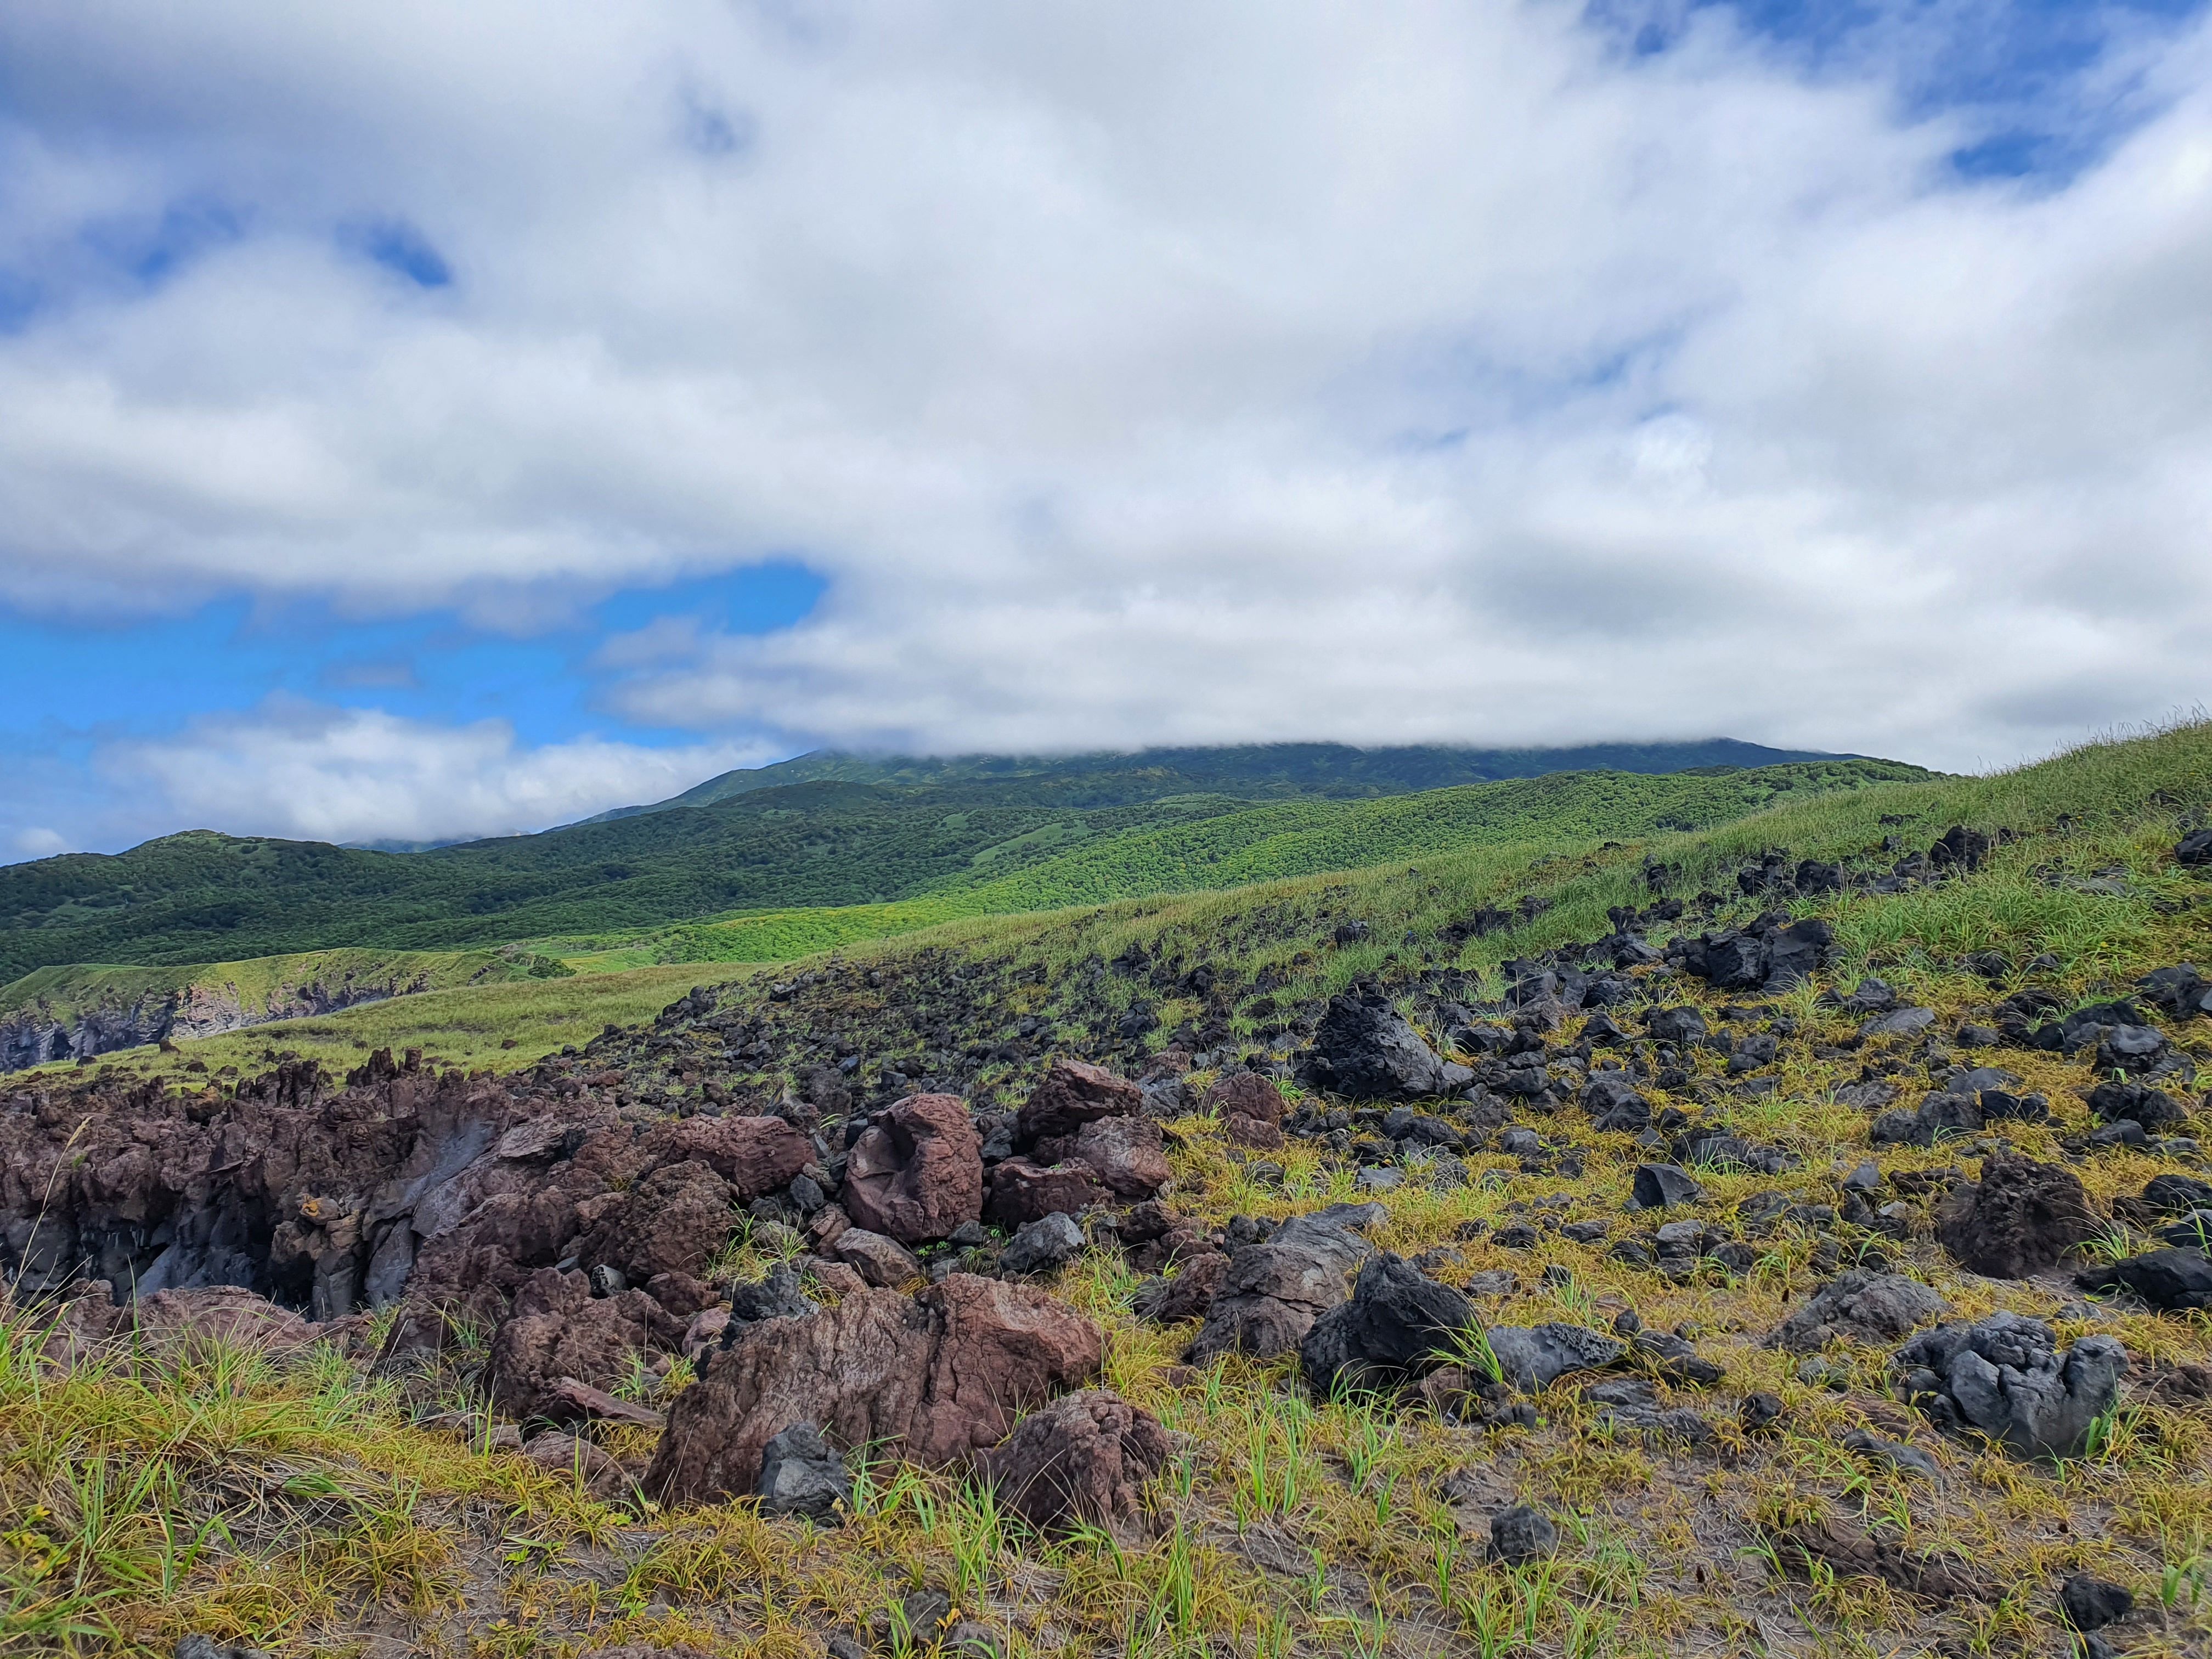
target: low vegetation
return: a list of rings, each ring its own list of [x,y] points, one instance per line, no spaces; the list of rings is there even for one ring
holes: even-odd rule
[[[2204,1318],[2055,1299],[2048,1285],[1966,1275],[1929,1235],[1926,1205],[1880,1229],[1747,1226],[1740,1206],[1762,1191],[1832,1204],[1838,1175],[1875,1155],[1894,1190],[1936,1191],[1995,1143],[1871,1147],[1868,1113],[1835,1093],[1869,1075],[1907,1081],[1962,1057],[1954,1035],[2025,984],[2073,1003],[2123,995],[2149,969],[2212,957],[2212,886],[2172,854],[2212,809],[2212,726],[2190,726],[2002,774],[1817,796],[1694,831],[1425,848],[1376,866],[1055,914],[977,916],[737,978],[706,964],[441,994],[113,1063],[108,1077],[163,1081],[219,1054],[411,1045],[465,1066],[486,1063],[491,1029],[459,1037],[418,1021],[441,996],[503,1002],[515,1061],[586,1047],[635,1099],[689,1110],[709,1087],[761,1100],[841,1081],[862,1103],[927,1080],[1012,1104],[1054,1051],[1139,1063],[1173,1042],[1221,1062],[1296,1054],[1328,995],[1362,980],[1415,1012],[1501,992],[1506,961],[1607,933],[1609,908],[1683,897],[1686,928],[1739,924],[1775,902],[1735,880],[1768,851],[1868,868],[1928,848],[1952,823],[2014,837],[1942,881],[1790,898],[1784,908],[1832,921],[1840,960],[1811,984],[1729,997],[1680,975],[1668,988],[1718,1028],[1794,1021],[1766,1092],[1738,1091],[1714,1054],[1652,1097],[1797,1159],[1782,1180],[1711,1170],[1699,1217],[1757,1239],[1751,1264],[1664,1277],[1547,1224],[1620,1217],[1642,1147],[1570,1109],[1536,1121],[1542,1156],[1470,1152],[1465,1186],[1400,1185],[1375,1242],[1405,1255],[1448,1249],[1433,1270],[1452,1284],[1510,1273],[1483,1308],[1498,1324],[1604,1323],[1628,1310],[1727,1367],[1723,1384],[1668,1393],[1712,1419],[1715,1437],[1699,1448],[1609,1427],[1568,1381],[1535,1395],[1534,1425],[1455,1425],[1414,1401],[1311,1395],[1290,1361],[1182,1365],[1190,1332],[1137,1317],[1138,1280],[1118,1251],[1094,1243],[1049,1282],[1109,1330],[1105,1384],[1159,1416],[1175,1449],[1139,1528],[1038,1538],[973,1483],[883,1461],[867,1465],[848,1527],[768,1521],[744,1502],[667,1514],[635,1499],[603,1504],[496,1446],[477,1387],[482,1334],[433,1369],[372,1376],[378,1331],[286,1363],[210,1346],[58,1368],[42,1360],[39,1311],[16,1310],[0,1346],[1,1651],[165,1652],[188,1631],[282,1652],[569,1656],[623,1644],[811,1656],[833,1632],[920,1652],[891,1610],[935,1588],[1009,1655],[1289,1655],[2042,1654],[2081,1650],[2052,1613],[2057,1582],[2083,1571],[2131,1589],[2138,1612],[2112,1635],[2141,1655],[2212,1651],[2212,1403],[2160,1384],[2212,1353]],[[1935,1430],[1896,1395],[1880,1350],[1833,1346],[1816,1369],[1764,1338],[1826,1274],[1824,1230],[1849,1260],[1872,1252],[1939,1290],[1962,1318],[2006,1308],[2122,1340],[2136,1376],[2080,1458],[2036,1463]],[[1173,1123],[1174,1206],[1211,1226],[1361,1197],[1355,1163],[1316,1139],[1249,1157],[1195,1115]],[[2082,1060],[2008,1045],[1988,1054],[2051,1102],[2052,1121],[2001,1126],[2014,1151],[2073,1170],[2112,1230],[2093,1250],[2142,1247],[2123,1200],[2156,1173],[2208,1174],[2191,1146],[2083,1150]],[[1970,1568],[1975,1593],[1942,1600],[1793,1553],[1789,1538],[1825,1521]],[[709,975],[750,1039],[598,1032],[606,991],[626,983],[630,1024]],[[1932,1048],[1862,1040],[1832,994],[1873,972],[1935,1017]],[[1558,1521],[1557,1553],[1519,1566],[1489,1559],[1487,1516],[1519,1501]],[[738,1228],[722,1267],[744,1277],[793,1246]],[[1846,1443],[1858,1431],[1917,1448],[1934,1478]],[[1747,1430],[1733,1403],[1757,1391],[1778,1400],[1773,1427]],[[2212,1064],[2212,1027],[2167,1024],[2183,1054]],[[608,1449],[634,1457],[641,1430],[605,1429]],[[574,1012],[523,1042],[532,1007]]]

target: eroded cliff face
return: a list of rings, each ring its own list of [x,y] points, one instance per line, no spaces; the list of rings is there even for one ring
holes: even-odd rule
[[[426,978],[311,981],[281,987],[265,1000],[244,997],[234,984],[197,984],[84,1007],[57,1009],[44,999],[0,1016],[0,1072],[95,1056],[171,1039],[207,1036],[282,1019],[319,1015],[430,988]]]

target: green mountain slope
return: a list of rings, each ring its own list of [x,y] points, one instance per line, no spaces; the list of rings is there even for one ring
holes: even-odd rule
[[[461,949],[544,936],[606,936],[734,911],[875,903],[1016,871],[1054,856],[1072,842],[1205,820],[1241,810],[1246,797],[1191,792],[1197,772],[1132,763],[1009,775],[948,776],[927,786],[821,779],[750,788],[711,803],[406,855],[197,830],[155,841],[118,856],[74,854],[0,868],[0,980],[48,965],[83,962],[175,965],[345,946],[398,950]],[[1243,781],[1275,792],[1375,793],[1388,779],[1367,775],[1363,750],[1304,755],[1302,782],[1277,771]]]
[[[440,990],[568,977],[572,972],[557,962],[523,951],[408,952],[338,950],[181,967],[79,965],[41,968],[0,988],[0,1071],[175,1038],[207,1036],[289,1018],[327,1013],[367,1003]]]
[[[968,756],[941,757],[878,757],[820,750],[769,766],[727,772],[660,803],[617,809],[585,822],[592,823],[719,802],[743,793],[800,782],[836,781],[937,787],[955,784],[1019,785],[1035,799],[1073,805],[1093,805],[1176,793],[1218,793],[1249,799],[1371,797],[1561,772],[1601,770],[1656,774],[1714,767],[1747,768],[1860,757],[1776,749],[1723,738],[1690,742],[1592,744],[1571,748],[1502,750],[1435,744],[1363,749],[1330,743],[1151,749],[1130,753],[1096,752],[1061,757]]]
[[[1002,876],[981,866],[912,899],[880,905],[790,908],[681,926],[623,945],[586,966],[698,960],[765,961],[914,931],[960,917],[1042,910],[1147,895],[1228,887],[1489,844],[1563,845],[1712,825],[1807,795],[1926,778],[1917,768],[1856,759],[1772,767],[1751,771],[1647,775],[1613,772],[1563,774],[1365,800],[1303,800],[1261,805],[1179,824],[1139,829],[1091,840]],[[535,948],[575,958],[588,940],[535,940]]]

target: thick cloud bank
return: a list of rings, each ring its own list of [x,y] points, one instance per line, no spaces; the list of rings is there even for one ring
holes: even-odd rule
[[[1571,4],[767,4],[135,6],[96,0],[16,0],[0,21],[0,598],[31,611],[108,614],[243,590],[390,614],[441,605],[514,629],[619,589],[797,557],[831,583],[799,626],[754,638],[659,624],[605,641],[595,666],[608,716],[732,741],[1001,749],[1285,738],[1522,742],[1717,733],[1972,767],[2212,694],[2212,27],[2112,38],[2077,82],[2046,94],[2091,158],[2065,174],[1971,179],[1950,159],[1986,133],[1903,87],[1910,10],[1877,52],[1809,66],[1716,8],[1690,12],[1656,52]],[[108,761],[215,817],[291,756],[316,780],[292,827],[350,837],[506,826],[501,814],[649,794],[658,759],[611,742],[520,755],[480,728],[411,736],[431,757],[409,774],[378,773],[379,724],[276,713]],[[447,810],[481,770],[500,806]]]

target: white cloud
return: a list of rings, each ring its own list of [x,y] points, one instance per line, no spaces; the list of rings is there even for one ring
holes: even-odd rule
[[[2128,141],[2061,188],[1956,185],[1942,162],[1966,125],[1903,115],[1882,58],[1812,80],[1705,9],[1671,52],[1630,58],[1563,3],[765,8],[712,3],[127,7],[113,0],[21,0],[0,15],[9,117],[0,121],[1,264],[41,274],[61,300],[0,345],[0,592],[22,603],[121,607],[235,586],[392,609],[449,602],[511,623],[558,597],[795,552],[834,580],[819,615],[785,635],[722,640],[665,627],[609,648],[622,710],[695,730],[778,728],[827,741],[981,748],[1295,737],[1512,741],[1721,732],[1972,765],[2212,696],[2212,21],[2118,58],[2098,88],[2147,113]],[[450,772],[343,757],[377,729],[362,716],[276,745],[303,781],[291,831],[396,836],[481,764],[495,781],[462,817],[503,827],[526,791],[642,763],[587,744],[523,757],[473,728],[429,743]],[[179,199],[233,203],[243,230],[151,289],[85,265],[84,226],[149,224]],[[382,216],[417,226],[457,277],[426,292],[349,252],[340,230]],[[140,762],[189,801],[261,775],[259,737],[204,775]]]
[[[654,750],[590,738],[525,749],[505,722],[488,720],[458,728],[404,720],[379,711],[337,708],[280,697],[249,714],[204,718],[171,739],[112,744],[100,753],[101,768],[118,786],[156,791],[163,809],[181,823],[216,824],[231,833],[330,841],[437,841],[527,832],[624,805],[662,799],[718,771],[775,758],[773,752],[723,743]]]
[[[11,851],[20,859],[38,859],[71,850],[69,839],[58,831],[44,826],[30,826],[14,832],[11,838]]]

